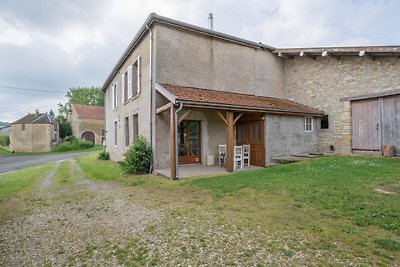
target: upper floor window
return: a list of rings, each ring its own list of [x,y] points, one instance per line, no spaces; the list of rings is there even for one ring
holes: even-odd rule
[[[25,123],[21,124],[21,130],[24,131],[25,131],[25,124],[23,124]]]
[[[114,83],[112,87],[112,93],[113,109],[116,109],[118,105],[118,101],[117,88],[117,83]]]
[[[128,70],[124,73],[123,73],[121,78],[122,86],[123,97],[122,100],[123,103],[127,101],[128,101],[129,83],[128,74],[129,76],[129,67]]]
[[[305,131],[308,132],[312,132],[313,130],[313,118],[311,117],[305,117]]]

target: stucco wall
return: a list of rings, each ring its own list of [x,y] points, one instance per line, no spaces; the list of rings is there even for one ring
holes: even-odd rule
[[[214,164],[217,164],[218,158],[218,144],[226,144],[226,128],[222,121],[218,118],[216,113],[212,111],[192,110],[190,114],[184,120],[198,120],[201,124],[201,164],[205,165],[207,162],[207,155],[214,155]],[[157,129],[156,134],[156,150],[157,152],[154,159],[155,169],[162,169],[170,167],[170,125],[169,110],[157,116],[156,125]],[[184,113],[185,109],[179,113]]]
[[[133,120],[132,118],[134,114],[138,114],[139,118],[138,129],[140,134],[144,136],[149,142],[150,136],[150,117],[149,119],[150,105],[149,78],[149,62],[150,44],[148,34],[147,34],[130,55],[124,65],[119,69],[117,74],[108,88],[105,94],[106,124],[106,149],[110,154],[110,158],[115,161],[122,160],[127,147],[125,145],[125,130],[124,121],[125,117],[129,117],[129,136],[130,144],[133,139],[132,126]],[[132,99],[126,103],[122,103],[122,88],[121,75],[126,71],[127,67],[135,62],[139,55],[141,58],[141,92],[138,97]],[[115,82],[117,83],[118,93],[118,106],[116,110],[113,110],[112,103],[112,86]],[[117,146],[114,145],[114,121],[117,121],[118,126],[118,130],[117,134],[118,142]]]
[[[265,114],[265,143],[266,163],[271,162],[271,158],[275,156],[282,156],[294,154],[299,154],[317,152],[318,142],[318,134],[319,130],[317,126],[319,122],[319,119],[313,118],[313,132],[306,132],[304,128],[305,127],[304,116],[283,115]]]
[[[330,125],[329,129],[320,131],[319,136],[320,140],[319,147],[322,151],[326,152],[330,150],[329,146],[333,145],[336,153],[346,154],[351,153],[351,105],[349,101],[341,102],[339,98],[387,91],[393,89],[400,88],[400,59],[392,57],[379,57],[374,60],[368,58],[356,57],[342,57],[340,60],[318,57],[316,61],[306,58],[295,57],[295,59],[285,61],[284,84],[284,89],[287,96],[295,101],[323,110],[329,115]]]
[[[201,34],[186,30],[164,25],[156,25],[157,46],[156,55],[156,82],[162,83],[203,88],[225,91],[257,95],[280,97],[284,97],[283,88],[283,61],[268,51],[237,44]]]
[[[51,124],[25,124],[25,130],[22,131],[21,124],[14,124],[11,126],[10,137],[10,150],[17,152],[46,152],[53,151],[58,140],[58,131],[54,131],[54,126]],[[53,142],[54,136],[56,136],[56,142]]]

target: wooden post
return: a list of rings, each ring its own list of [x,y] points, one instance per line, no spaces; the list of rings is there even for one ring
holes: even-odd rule
[[[234,113],[227,110],[226,114],[227,128],[226,126],[227,131],[227,135],[226,140],[227,144],[226,151],[226,159],[227,171],[229,172],[233,172],[234,168],[233,156],[234,152]]]
[[[174,105],[171,104],[170,109],[170,161],[171,179],[175,179],[176,177],[176,160],[175,141],[175,130],[174,111]]]

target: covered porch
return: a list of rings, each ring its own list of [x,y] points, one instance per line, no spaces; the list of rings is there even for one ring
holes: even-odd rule
[[[313,114],[322,112],[288,100],[218,91],[206,89],[177,86],[176,85],[156,84],[156,89],[163,101],[157,104],[156,113],[156,118],[163,118],[164,126],[157,129],[164,129],[161,139],[165,136],[165,132],[169,127],[169,154],[165,148],[166,142],[162,139],[165,158],[169,159],[169,168],[155,168],[156,173],[175,179],[189,177],[226,174],[235,171],[234,164],[234,146],[251,145],[250,159],[246,165],[243,160],[238,170],[243,171],[257,169],[266,165],[265,156],[265,123],[264,118],[266,113],[285,114]],[[215,155],[219,145],[226,145],[225,165],[221,166],[207,166],[214,165],[220,155]]]

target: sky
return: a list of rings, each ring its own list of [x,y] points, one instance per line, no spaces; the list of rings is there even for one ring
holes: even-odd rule
[[[12,122],[25,115],[38,109],[42,112],[53,110],[57,113],[57,104],[66,102],[65,95],[69,88],[84,86],[101,86],[122,53],[151,12],[207,28],[208,13],[212,12],[214,16],[214,30],[277,47],[355,46],[376,45],[400,45],[400,1],[396,0],[272,0],[154,0],[150,1],[134,0],[34,0],[0,0],[0,121]]]

